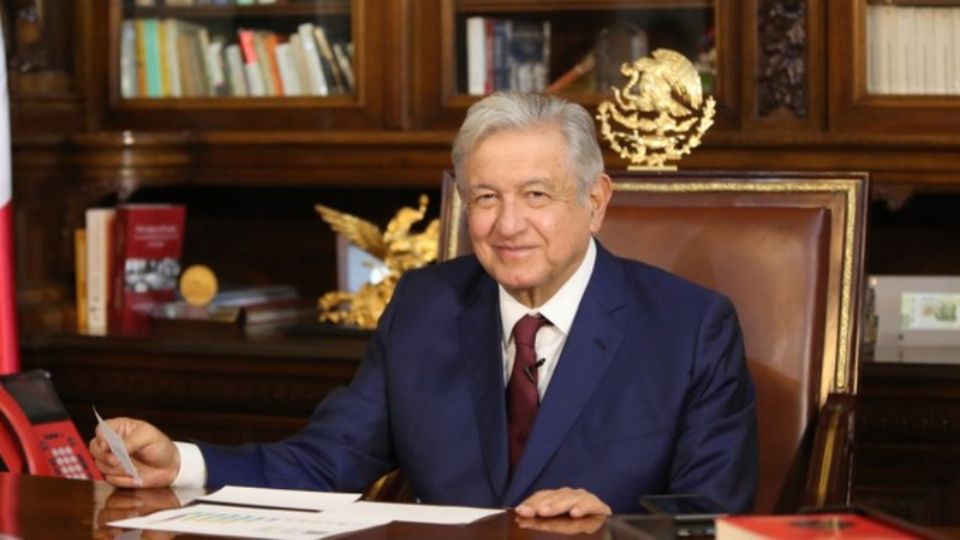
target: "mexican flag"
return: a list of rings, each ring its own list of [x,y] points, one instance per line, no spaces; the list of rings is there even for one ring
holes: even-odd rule
[[[0,28],[0,374],[7,374],[19,371],[20,363],[16,319],[16,308],[13,266],[12,220],[11,197],[12,192],[11,171],[9,113],[9,105],[4,43]]]

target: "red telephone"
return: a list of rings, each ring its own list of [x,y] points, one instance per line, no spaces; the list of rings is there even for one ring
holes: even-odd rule
[[[43,370],[35,370],[0,377],[0,458],[9,472],[24,472],[44,476],[57,476],[80,479],[98,479],[102,478],[86,448],[84,441],[80,436],[50,382],[49,373]]]

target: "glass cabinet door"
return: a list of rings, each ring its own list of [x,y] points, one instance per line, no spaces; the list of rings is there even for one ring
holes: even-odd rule
[[[514,90],[563,94],[587,100],[593,95],[606,93],[611,86],[620,86],[626,81],[620,71],[622,64],[631,62],[658,48],[669,48],[682,53],[696,66],[709,92],[716,73],[716,54],[714,8],[711,0],[694,0],[665,3],[622,2],[496,2],[480,0],[457,0],[455,9],[456,89],[460,94],[482,95],[499,90]]]
[[[120,48],[117,68],[120,96],[124,99],[239,98],[352,95],[355,86],[351,10],[348,1],[268,3],[184,0],[124,0],[120,31]]]
[[[429,63],[425,50],[441,50],[435,89],[421,89],[421,112],[427,124],[456,125],[466,107],[480,96],[499,90],[515,90],[557,94],[587,105],[595,105],[609,96],[609,88],[625,84],[621,66],[660,48],[674,49],[687,57],[700,73],[705,93],[718,94],[722,76],[721,59],[729,50],[729,37],[720,27],[728,22],[715,0],[539,0],[439,0],[435,14],[425,13],[423,19],[429,21],[433,15],[438,29],[431,47],[429,31],[415,46],[424,67]]]
[[[135,116],[140,127],[147,111],[165,111],[156,123],[173,125],[178,116],[190,127],[203,127],[202,117],[215,110],[239,112],[238,126],[243,126],[242,119],[253,120],[244,127],[292,122],[295,128],[333,123],[320,120],[320,116],[335,116],[370,105],[379,107],[380,96],[376,89],[364,92],[364,85],[377,82],[378,70],[362,71],[371,63],[360,60],[365,51],[375,49],[380,42],[379,17],[364,17],[366,0],[112,0],[110,6],[111,34],[108,66],[108,101],[121,118],[126,114]],[[284,115],[282,111],[298,110],[302,114]],[[194,116],[178,115],[177,111],[188,111]],[[209,122],[222,129],[223,122]]]
[[[829,85],[832,128],[841,131],[894,135],[914,132],[955,138],[956,127],[960,121],[960,41],[956,36],[960,18],[960,2],[951,0],[940,1],[894,0],[855,0],[830,3],[828,16],[840,27],[828,36],[829,56],[836,60],[830,63]]]

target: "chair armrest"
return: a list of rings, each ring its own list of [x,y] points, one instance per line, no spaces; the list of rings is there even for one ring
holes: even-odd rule
[[[825,405],[819,412],[803,500],[803,505],[817,507],[829,505],[847,505],[849,501],[852,473],[853,442],[856,399],[855,395],[834,393],[829,395]]]
[[[382,476],[364,492],[362,499],[367,501],[384,502],[415,502],[415,498],[409,483],[401,470],[396,469]]]

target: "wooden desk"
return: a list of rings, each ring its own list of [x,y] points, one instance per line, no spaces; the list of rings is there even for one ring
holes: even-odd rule
[[[6,534],[25,539],[70,539],[111,538],[123,531],[102,527],[105,522],[138,515],[136,511],[128,510],[135,499],[144,505],[138,509],[145,514],[175,506],[176,498],[170,490],[119,490],[105,483],[18,475],[0,473],[0,537]],[[479,540],[489,538],[500,540],[542,540],[564,538],[569,536],[524,527],[564,528],[572,530],[585,527],[594,529],[575,538],[599,540],[603,538],[602,519],[588,521],[567,519],[528,521],[520,525],[512,513],[508,512],[467,526],[422,525],[398,522],[349,535],[345,538],[365,540],[408,540],[431,538]],[[173,538],[173,535],[145,536],[143,538]],[[177,536],[177,538],[194,538],[194,536]]]

